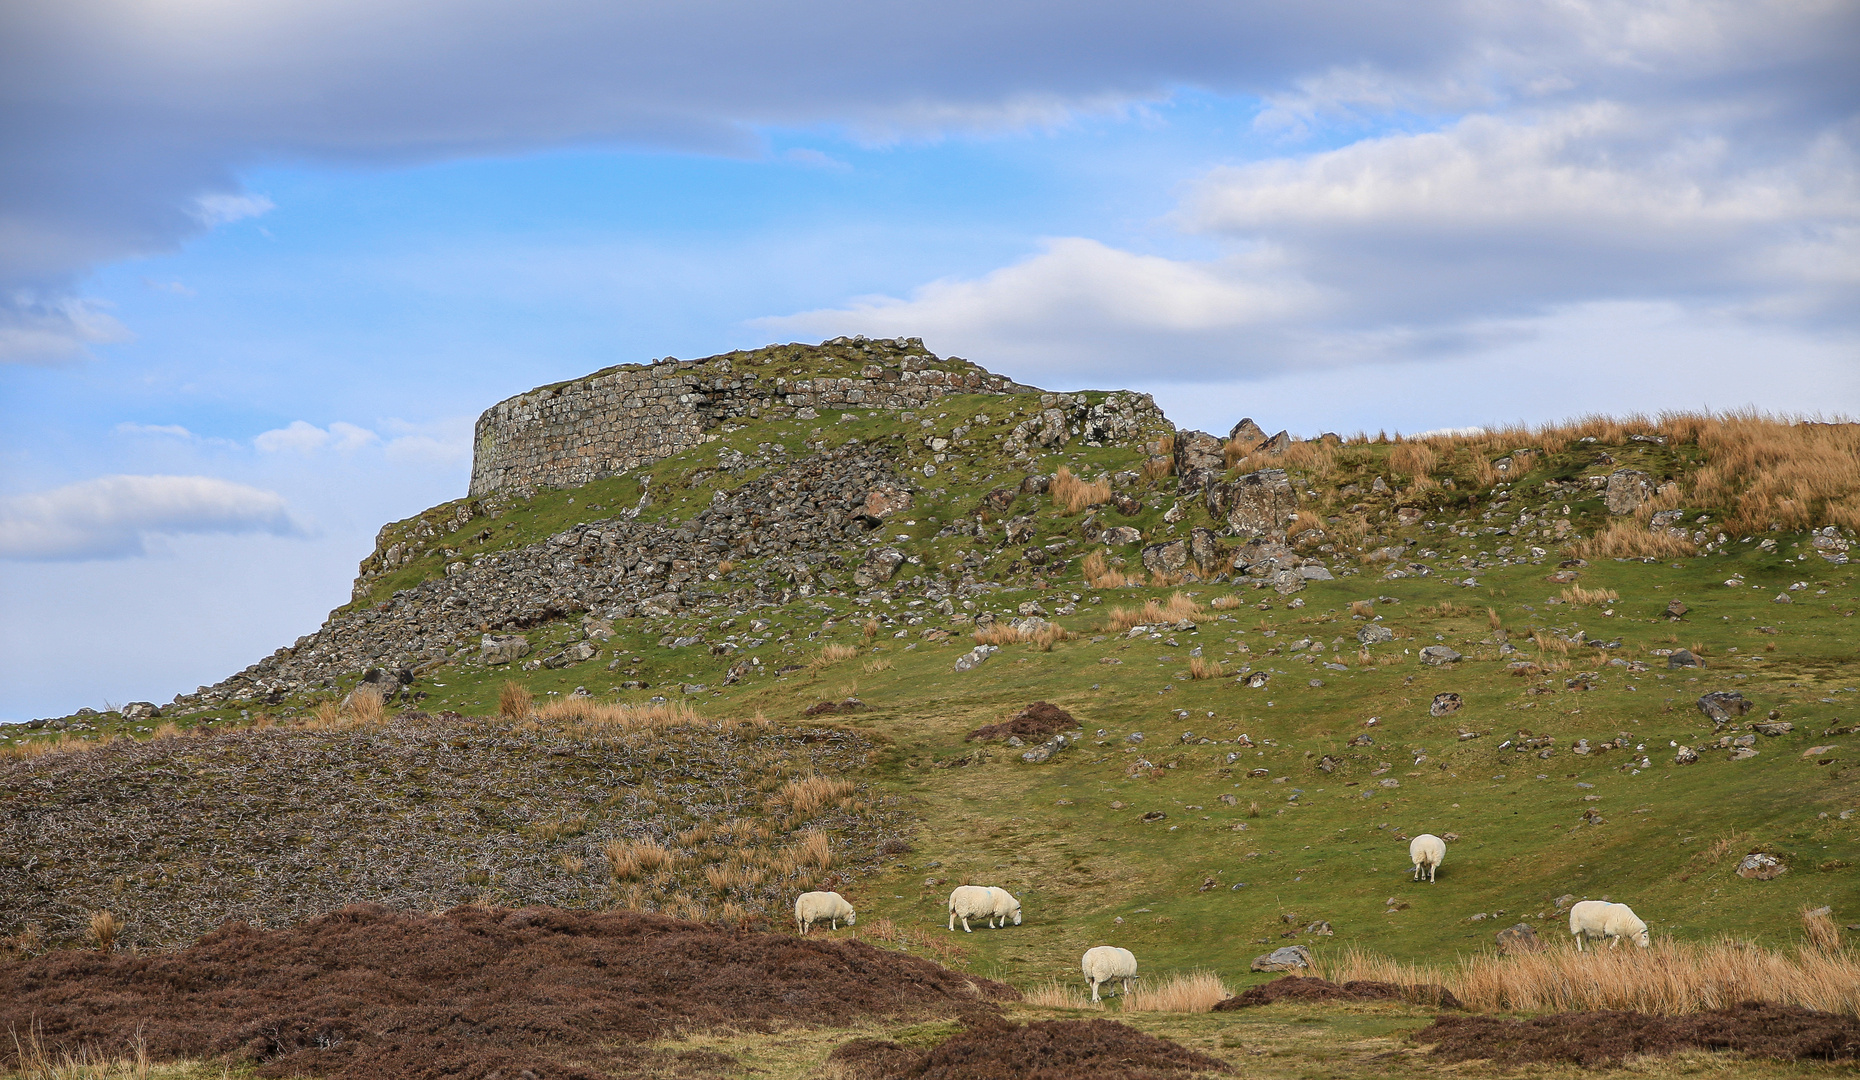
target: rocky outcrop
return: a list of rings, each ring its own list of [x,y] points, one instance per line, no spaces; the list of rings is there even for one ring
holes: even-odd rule
[[[940,358],[924,349],[921,339],[871,340],[858,337],[834,339],[819,346],[787,346],[686,361],[668,360],[615,366],[572,381],[542,387],[506,400],[486,411],[476,424],[470,493],[473,497],[504,489],[537,486],[574,487],[640,467],[711,440],[713,431],[729,420],[811,418],[826,409],[920,409],[949,394],[1002,394],[1032,390],[959,358]],[[797,360],[813,367],[844,368],[845,375],[820,374],[791,379]]]
[[[1231,534],[1246,537],[1284,540],[1288,523],[1298,507],[1297,495],[1284,470],[1270,469],[1246,474],[1230,482],[1209,484],[1206,495],[1208,510],[1215,518],[1225,521]]]

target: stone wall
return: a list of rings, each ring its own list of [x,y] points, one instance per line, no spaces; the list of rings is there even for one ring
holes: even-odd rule
[[[482,414],[476,426],[470,495],[475,497],[506,488],[542,486],[573,487],[655,462],[710,440],[714,429],[733,419],[810,419],[829,409],[918,409],[950,394],[1003,393],[1031,390],[959,358],[939,358],[925,350],[920,339],[868,340],[862,337],[834,339],[819,346],[786,346],[688,361],[666,360],[644,365],[619,365],[576,380],[537,389],[500,402]],[[818,373],[823,369],[846,371],[842,376]],[[803,377],[791,377],[796,363],[802,366]]]

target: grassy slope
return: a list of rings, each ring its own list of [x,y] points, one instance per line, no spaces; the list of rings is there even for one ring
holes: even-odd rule
[[[764,651],[766,669],[806,659],[829,640],[861,644],[860,659],[705,693],[706,712],[794,717],[810,702],[856,693],[877,708],[848,720],[888,741],[879,780],[912,798],[924,821],[918,848],[887,878],[862,881],[854,894],[867,918],[934,929],[950,883],[996,881],[1027,894],[1024,927],[959,937],[975,969],[1024,983],[1072,973],[1083,947],[1109,941],[1132,947],[1150,971],[1206,966],[1234,975],[1266,948],[1297,940],[1326,949],[1355,943],[1417,961],[1488,946],[1492,931],[1523,918],[1556,933],[1549,898],[1564,893],[1629,900],[1659,931],[1690,938],[1733,932],[1780,942],[1793,937],[1799,905],[1833,903],[1840,918],[1856,917],[1856,822],[1817,817],[1856,805],[1847,750],[1829,767],[1799,758],[1826,727],[1853,718],[1845,687],[1860,686],[1848,614],[1860,603],[1847,567],[1786,565],[1795,536],[1773,555],[1748,544],[1679,564],[1597,561],[1580,584],[1620,592],[1613,616],[1549,604],[1548,564],[1485,570],[1472,590],[1438,576],[1388,581],[1365,574],[1305,589],[1300,610],[1270,592],[1237,591],[1244,605],[1166,643],[1104,634],[1105,611],[1169,589],[1085,590],[1074,564],[1055,573],[1056,590],[999,593],[986,607],[1080,595],[1079,614],[1057,620],[1080,635],[1047,653],[1010,645],[975,673],[950,671],[967,637],[861,640],[863,610],[829,594],[763,613],[794,639]],[[717,688],[729,659],[655,644],[666,632],[706,623],[691,612],[667,624],[626,623],[599,662],[520,676],[539,695],[587,689],[636,701],[698,682]],[[652,517],[679,518],[749,476],[710,471],[720,450],[780,440],[799,456],[807,439],[856,437],[906,448],[927,432],[914,417],[870,416],[748,427],[651,469]],[[1576,655],[1576,668],[1602,672],[1595,690],[1510,676],[1487,641],[1489,604],[1518,643],[1533,625],[1624,639],[1619,655],[1651,661],[1656,669],[1636,677]],[[1022,470],[980,452],[928,481],[907,523],[889,522],[884,533],[933,566],[973,543],[930,534]],[[964,766],[936,767],[976,751],[961,735],[1038,698],[1061,703],[1106,738],[1034,767],[1001,747]],[[1668,742],[1697,743],[1709,728],[1692,701],[1718,687],[1735,688],[1797,723],[1795,734],[1761,741],[1758,759],[1731,764],[1720,751],[1676,769]],[[625,477],[569,492],[544,492],[500,516],[482,549],[532,541],[638,500],[638,478]],[[1374,609],[1399,635],[1376,668],[1331,672],[1266,650],[1304,635],[1355,653],[1350,602],[1379,596],[1400,600]],[[487,711],[508,672],[463,668],[432,673],[425,707]],[[939,432],[987,411],[971,437],[984,451],[1034,402],[954,398],[926,416]],[[1401,830],[1460,833],[1436,886],[1410,884]],[[1186,679],[1187,652],[1198,644],[1207,656],[1277,671],[1267,690]],[[1534,484],[1595,472],[1594,447],[1542,458],[1511,487],[1525,503]],[[1772,883],[1746,883],[1729,873],[1736,856],[1760,841],[1791,856],[1795,871]],[[1513,539],[1468,541],[1395,528],[1384,496],[1359,515],[1363,529],[1453,552]],[[1072,447],[1037,462],[1087,473],[1139,465],[1138,449]],[[1623,730],[1647,746],[1653,768],[1628,776],[1623,750],[1580,759],[1564,749],[1577,735],[1599,742]],[[1665,475],[1688,464],[1687,447],[1609,446],[1617,462]],[[1520,726],[1558,736],[1553,760],[1495,749]],[[1666,673],[1648,648],[1703,645],[1712,668]],[[1345,479],[1386,474],[1387,446],[1349,447]],[[1439,637],[1469,655],[1456,669],[1423,667],[1412,654]],[[1043,541],[1077,523],[1026,496],[1010,513],[1039,509]],[[1132,523],[1158,533],[1171,496],[1152,491]],[[1464,694],[1465,710],[1436,720],[1425,707],[1440,690]],[[1330,920],[1337,937],[1281,939],[1296,921]],[[1463,489],[1435,495],[1435,518],[1462,507],[1478,512]],[[1124,775],[1135,757],[1178,765],[1149,780]],[[1228,740],[1243,732],[1258,744],[1227,770]],[[1571,518],[1592,532],[1598,501],[1574,501]],[[1658,616],[1671,597],[1693,607],[1678,627]],[[1325,491],[1325,510],[1346,517],[1358,498]],[[1786,608],[1769,600],[1796,580],[1814,583]],[[1705,850],[1736,832],[1750,839],[1712,860]],[[623,693],[614,689],[635,670],[653,689]],[[1607,824],[1577,827],[1586,807],[1600,808]],[[543,641],[569,640],[574,626],[542,628]],[[1324,753],[1345,763],[1329,776],[1314,767]],[[1368,729],[1377,745],[1353,750],[1346,740]],[[1184,729],[1222,743],[1179,746]],[[1204,603],[1232,589],[1189,586]],[[1757,587],[1726,588],[1733,569]],[[1162,824],[1137,820],[1148,809],[1168,813]],[[1123,736],[1141,731],[1146,741],[1132,753]],[[440,573],[443,558],[404,571]],[[1390,895],[1412,906],[1386,915]]]

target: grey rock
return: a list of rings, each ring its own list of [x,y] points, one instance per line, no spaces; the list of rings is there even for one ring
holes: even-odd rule
[[[160,708],[151,702],[138,701],[128,703],[122,707],[120,711],[124,720],[131,722],[140,722],[159,717],[161,713]]]
[[[1785,721],[1763,721],[1752,724],[1752,729],[1763,735],[1774,737],[1790,733],[1793,729],[1793,723]]]
[[[893,548],[883,548],[874,552],[854,571],[853,578],[855,585],[861,588],[869,588],[889,581],[893,578],[904,561],[902,553]]]
[[[1307,969],[1311,967],[1312,955],[1304,946],[1293,945],[1279,948],[1255,958],[1251,964],[1251,970],[1257,972],[1277,972]]]
[[[1746,855],[1740,862],[1735,871],[1738,876],[1750,880],[1766,881],[1771,880],[1787,872],[1788,868],[1780,859],[1772,854],[1759,852]]]
[[[1696,703],[1699,710],[1716,724],[1723,724],[1748,714],[1753,704],[1740,693],[1729,691],[1714,691],[1701,696]]]
[[[997,651],[998,647],[989,645],[978,645],[972,650],[958,658],[953,669],[958,672],[970,671],[984,663],[993,652]]]
[[[1231,482],[1210,484],[1207,493],[1207,503],[1210,514],[1226,523],[1231,535],[1284,540],[1287,521],[1298,509],[1297,495],[1283,470],[1269,469],[1243,475]]]
[[[1102,530],[1097,537],[1097,542],[1111,546],[1125,546],[1139,542],[1142,538],[1141,532],[1136,528],[1129,526],[1118,526]]]
[[[1323,566],[1315,564],[1308,564],[1298,568],[1299,575],[1307,581],[1330,581],[1335,579],[1331,571]]]
[[[522,634],[502,635],[484,634],[480,641],[480,659],[487,664],[501,664],[510,663],[525,656],[530,652],[531,647],[527,638]]]
[[[1394,636],[1392,630],[1383,624],[1375,623],[1367,623],[1359,629],[1356,636],[1359,643],[1365,645],[1383,643],[1392,641]]]
[[[1446,645],[1434,645],[1423,648],[1420,652],[1420,661],[1430,665],[1438,665],[1456,662],[1463,658],[1461,654]]]
[[[1443,692],[1436,695],[1429,707],[1430,715],[1438,717],[1448,715],[1458,711],[1463,705],[1463,700],[1460,694],[1448,692]]]
[[[1695,763],[1699,760],[1698,752],[1690,746],[1679,746],[1673,761],[1678,765],[1687,765]]]
[[[1693,653],[1685,649],[1678,649],[1667,656],[1667,665],[1669,669],[1692,668],[1698,668],[1703,666],[1703,662]]]
[[[1226,548],[1212,530],[1198,527],[1191,530],[1188,542],[1188,559],[1203,577],[1210,577],[1219,572],[1227,562],[1229,558]]]
[[[1182,493],[1199,495],[1225,468],[1223,440],[1204,432],[1187,430],[1178,432],[1175,437],[1173,454],[1175,471]]]
[[[1604,501],[1609,514],[1621,515],[1633,513],[1651,494],[1652,488],[1647,472],[1624,468],[1617,470],[1608,477],[1605,490]]]
[[[1515,955],[1538,952],[1544,948],[1544,944],[1530,925],[1521,922],[1498,932],[1495,936],[1496,943],[1500,955]]]
[[[1258,448],[1267,440],[1267,434],[1252,418],[1243,418],[1230,429],[1228,441],[1237,443],[1248,452]]]
[[[1146,546],[1142,550],[1141,556],[1142,564],[1146,570],[1164,573],[1179,573],[1188,566],[1189,548],[1187,541],[1175,540]]]

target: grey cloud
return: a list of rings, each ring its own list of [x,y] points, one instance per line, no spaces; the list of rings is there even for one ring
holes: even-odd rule
[[[207,476],[144,476],[120,475],[87,480],[48,491],[0,498],[0,559],[28,561],[71,561],[126,558],[144,554],[148,536],[214,533],[263,533],[286,536],[303,534],[302,526],[292,517],[283,497],[272,492]]]

